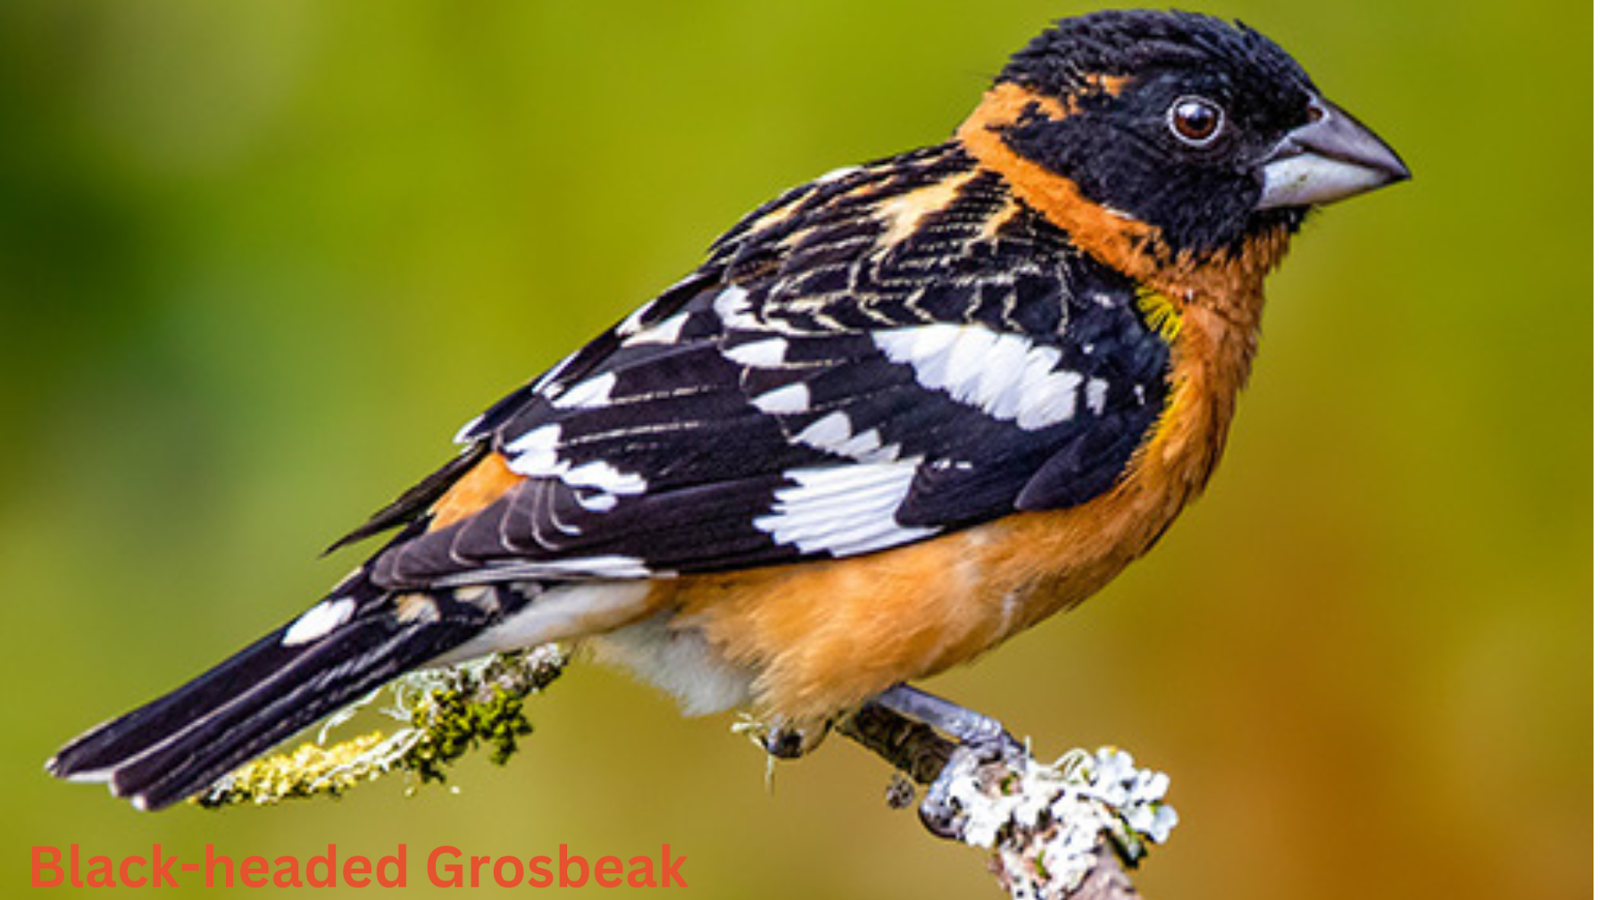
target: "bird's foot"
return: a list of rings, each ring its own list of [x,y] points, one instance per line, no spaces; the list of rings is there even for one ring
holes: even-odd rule
[[[825,720],[799,723],[780,720],[768,725],[764,733],[760,735],[759,742],[768,754],[775,758],[789,760],[800,758],[817,748],[830,730],[831,723]]]
[[[999,762],[1019,771],[1028,759],[1027,749],[996,720],[931,694],[900,684],[874,699],[872,703],[897,714],[918,721],[950,736],[955,742],[951,755],[930,785],[919,807],[920,817],[929,832],[946,839],[959,839],[964,832],[967,815],[966,805],[957,795],[957,786],[969,782],[980,767]]]
[[[1027,751],[1007,733],[973,743],[958,742],[949,760],[929,787],[919,806],[919,815],[925,827],[936,836],[957,841],[965,834],[969,810],[960,793],[964,786],[973,784],[981,769],[1002,762],[1008,770],[1019,769],[1027,758]]]

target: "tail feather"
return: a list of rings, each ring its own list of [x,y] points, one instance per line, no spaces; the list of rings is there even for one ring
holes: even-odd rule
[[[225,703],[237,690],[237,684],[247,672],[272,671],[286,662],[285,657],[298,656],[280,645],[284,628],[264,637],[179,689],[129,713],[90,729],[64,746],[45,766],[51,774],[74,781],[106,781],[115,765],[138,757],[154,748],[156,737],[163,739],[180,734],[199,717]]]
[[[141,809],[160,809],[203,789],[255,755],[401,673],[432,660],[480,632],[494,617],[483,605],[458,602],[449,595],[419,595],[406,616],[390,596],[360,574],[311,611],[256,642],[169,695],[96,728],[70,742],[46,766],[53,775],[71,780],[107,782],[114,794],[130,798]],[[418,616],[416,603],[430,605]]]

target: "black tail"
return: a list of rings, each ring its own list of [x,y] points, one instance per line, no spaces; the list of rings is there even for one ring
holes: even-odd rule
[[[480,605],[458,602],[447,593],[410,595],[401,603],[358,572],[309,612],[258,641],[172,693],[77,737],[46,764],[49,773],[68,780],[106,782],[115,795],[127,797],[140,809],[159,809],[194,794],[276,743],[394,677],[439,656],[479,632],[493,617]]]

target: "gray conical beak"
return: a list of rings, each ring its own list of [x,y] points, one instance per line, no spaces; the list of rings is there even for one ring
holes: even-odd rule
[[[1263,161],[1259,169],[1263,192],[1256,209],[1330,203],[1412,177],[1399,156],[1369,129],[1328,101],[1318,98],[1312,102],[1313,121],[1288,133]]]

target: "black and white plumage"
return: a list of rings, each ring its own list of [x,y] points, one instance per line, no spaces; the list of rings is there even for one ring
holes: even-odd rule
[[[462,455],[350,537],[402,526],[400,534],[322,603],[185,690],[81,738],[52,761],[56,771],[111,782],[145,806],[160,807],[202,787],[261,750],[407,668],[444,657],[462,644],[485,653],[527,640],[571,637],[565,615],[506,626],[533,598],[581,583],[655,578],[860,554],[916,541],[1019,510],[1071,506],[1113,483],[1164,404],[1169,346],[1136,309],[1135,285],[1085,256],[1038,213],[1017,205],[999,181],[952,143],[838,173],[788,193],[755,212],[714,245],[707,264],[542,376],[498,403],[458,433]],[[443,527],[431,527],[429,509],[467,470],[492,454],[521,479],[479,513]],[[203,766],[171,765],[218,741],[230,746]],[[225,691],[270,672],[243,704]],[[158,729],[181,737],[151,749],[137,742]],[[492,604],[461,602],[462,591],[484,585]],[[498,625],[508,633],[502,641],[482,639]]]
[[[472,577],[629,577],[731,569],[823,556],[846,556],[912,541],[1019,510],[1061,508],[1094,496],[1115,480],[1164,404],[1169,346],[1136,309],[1134,285],[1083,255],[1038,214],[1012,206],[996,175],[979,173],[957,145],[943,146],[842,173],[789,194],[759,210],[717,244],[707,265],[529,387],[505,399],[460,435],[469,448],[503,454],[511,471],[528,478],[485,515],[402,542],[378,557],[384,582],[416,588],[466,572]]]
[[[952,141],[824,176],[759,208],[715,243],[700,269],[460,430],[461,453],[339,543],[397,530],[384,546],[316,606],[172,694],[79,736],[48,764],[58,777],[103,782],[144,808],[160,808],[202,789],[256,753],[406,670],[552,640],[593,638],[699,713],[750,701],[780,722],[818,723],[903,683],[971,658],[1055,611],[1084,599],[1147,549],[1210,476],[1253,351],[1263,279],[1310,205],[1405,178],[1404,165],[1374,136],[1321,98],[1291,59],[1259,34],[1198,15],[1127,12],[1065,20],[1020,53]]]

